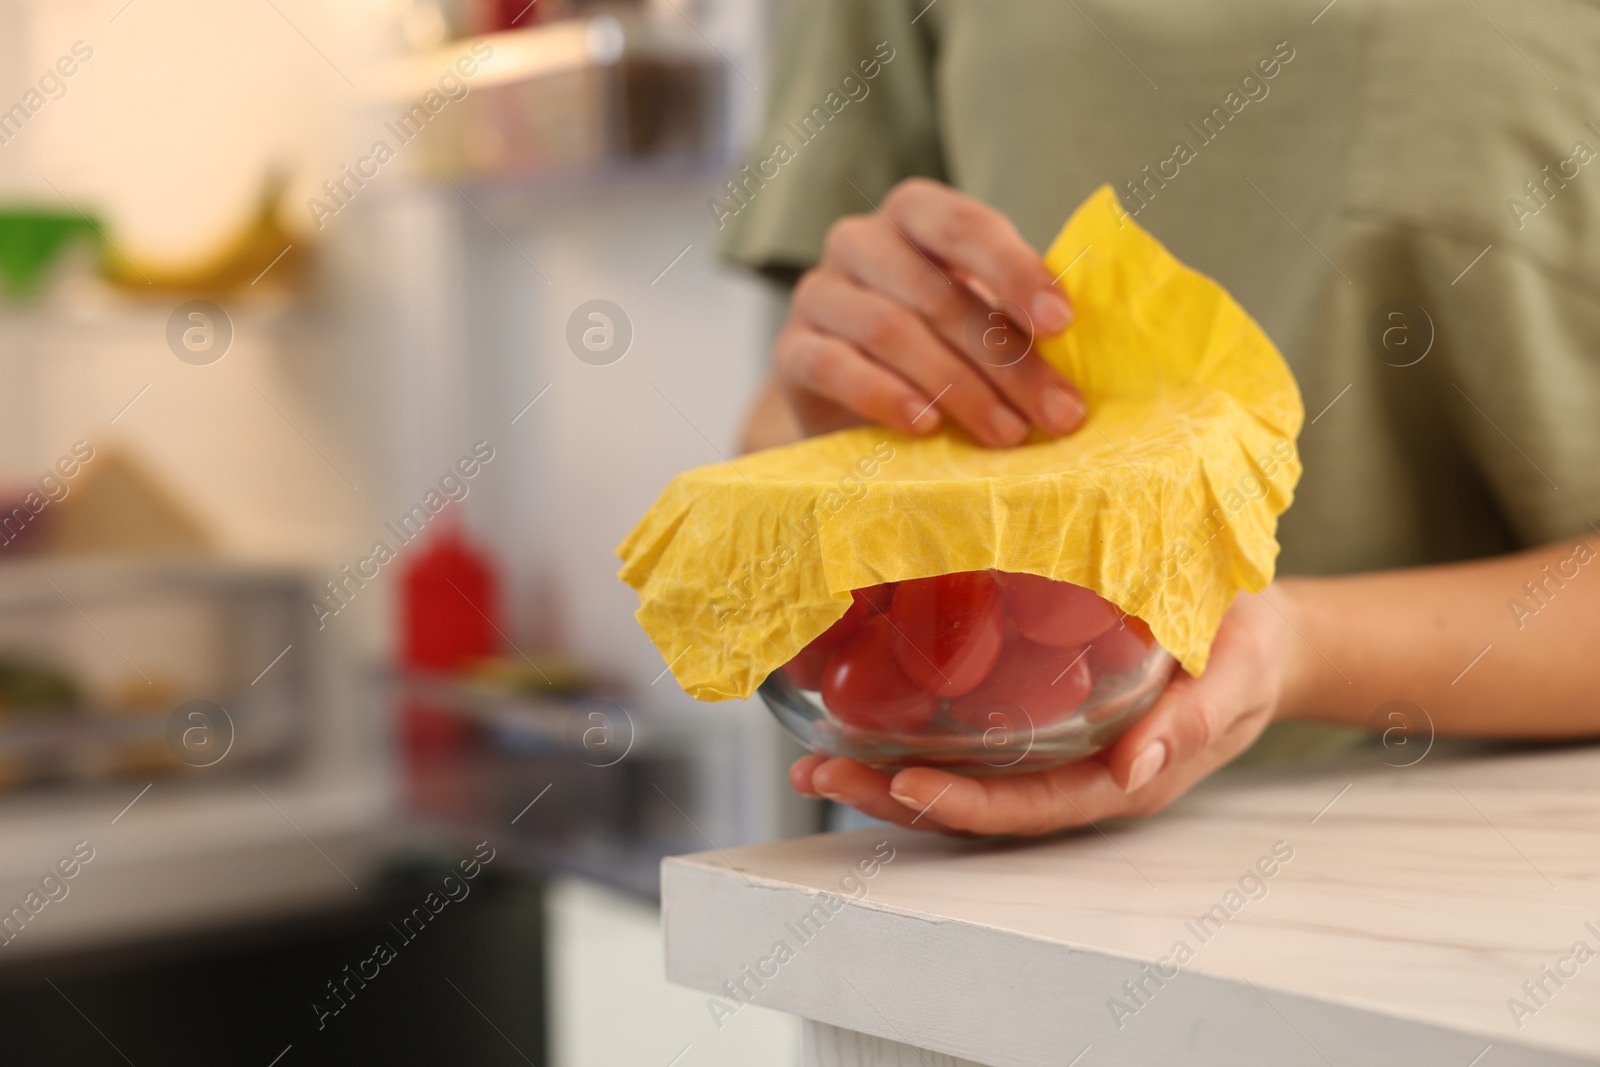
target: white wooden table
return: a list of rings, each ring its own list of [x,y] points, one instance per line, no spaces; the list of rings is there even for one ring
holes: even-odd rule
[[[1394,769],[1365,753],[1335,765],[1234,773],[1214,779],[1161,815],[1036,842],[965,841],[904,831],[858,831],[670,859],[662,867],[668,979],[707,993],[707,1013],[724,1020],[746,1000],[803,1018],[807,1065],[1053,1067],[1161,1064],[1492,1067],[1600,1063],[1600,955],[1600,860],[1600,746],[1449,758],[1437,751],[1414,767]]]

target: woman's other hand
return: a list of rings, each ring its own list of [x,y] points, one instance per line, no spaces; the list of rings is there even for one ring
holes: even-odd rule
[[[1056,436],[1072,432],[1084,421],[1080,395],[1031,349],[1033,336],[1057,334],[1071,323],[1072,309],[1039,256],[1001,213],[936,181],[912,178],[897,185],[874,211],[839,219],[828,232],[822,263],[802,276],[794,293],[790,316],[774,346],[774,383],[806,434],[826,432],[871,421],[911,434],[929,434],[948,418],[981,443],[995,448],[1020,444],[1027,438],[1030,424]]]

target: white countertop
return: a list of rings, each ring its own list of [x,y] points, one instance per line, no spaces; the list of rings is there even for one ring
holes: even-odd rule
[[[758,1005],[994,1067],[1041,1064],[1248,1063],[1500,1065],[1514,1063],[1600,1063],[1600,956],[1578,962],[1576,942],[1600,954],[1600,746],[1448,758],[1439,750],[1416,766],[1395,770],[1366,752],[1337,764],[1232,773],[1215,778],[1159,816],[1028,843],[957,840],[895,829],[827,835],[666,860],[662,873],[668,978],[719,997],[706,1003],[714,1018],[738,1006],[723,983],[742,980]],[[851,895],[841,881],[884,840],[894,857],[863,882],[866,896],[830,907],[825,894]],[[1246,878],[1277,846],[1280,859],[1266,880]],[[1162,985],[1141,969],[1166,959]],[[1541,968],[1575,973],[1558,986]],[[1143,977],[1145,992],[1135,997],[1122,984]],[[1180,941],[1192,955],[1173,976]],[[1198,918],[1219,905],[1218,917],[1202,928]],[[810,927],[795,923],[820,905]]]

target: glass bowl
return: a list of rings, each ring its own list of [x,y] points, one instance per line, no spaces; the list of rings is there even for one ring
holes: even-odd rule
[[[1175,663],[1142,622],[1082,587],[1026,574],[979,570],[856,590],[848,613],[764,682],[758,692],[781,724],[814,753],[855,758],[883,770],[929,764],[966,774],[1020,773],[1077,760],[1110,745],[1148,710],[1166,684]]]

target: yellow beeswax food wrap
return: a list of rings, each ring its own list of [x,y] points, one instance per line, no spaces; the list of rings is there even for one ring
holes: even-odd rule
[[[1007,450],[988,450],[951,431],[920,440],[878,427],[855,428],[678,475],[620,547],[621,578],[640,593],[637,617],[688,694],[705,701],[747,697],[773,671],[845,613],[852,588],[991,567],[1083,585],[1147,622],[1157,640],[1192,674],[1203,672],[1221,617],[1240,590],[1260,590],[1274,575],[1277,518],[1288,506],[1301,469],[1294,441],[1305,416],[1295,380],[1267,336],[1216,282],[1184,266],[1128,216],[1109,187],[1102,187],[1074,212],[1044,258],[1075,306],[1075,322],[1063,335],[1037,341],[1038,352],[1082,390],[1090,421],[1072,436]]]

